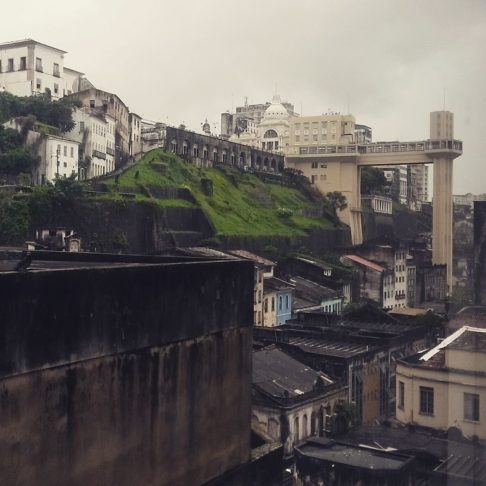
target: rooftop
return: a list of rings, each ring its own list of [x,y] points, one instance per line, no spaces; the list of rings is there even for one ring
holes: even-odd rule
[[[259,388],[269,395],[281,398],[290,398],[302,395],[314,391],[317,385],[325,386],[333,384],[332,380],[322,373],[314,370],[291,357],[273,345],[253,352],[253,385]]]
[[[275,263],[265,258],[245,250],[232,250],[227,252],[230,254],[241,258],[242,258],[253,261],[258,264],[260,265],[271,266],[275,265]]]
[[[426,362],[446,348],[450,348],[470,351],[479,352],[486,352],[486,329],[477,328],[468,326],[464,326],[446,338],[436,346],[425,353],[420,358],[420,360]]]
[[[291,290],[295,287],[292,285],[287,282],[276,277],[268,277],[270,278],[265,278],[263,282],[264,286],[264,292],[279,291]]]
[[[330,356],[347,358],[355,356],[359,354],[368,352],[372,347],[363,344],[327,339],[296,337],[290,336],[287,343],[298,348],[305,352],[315,354]]]
[[[110,267],[119,266],[188,263],[223,260],[229,260],[230,259],[207,255],[201,256],[159,256],[120,254],[94,253],[86,252],[71,252],[36,250],[27,252],[16,249],[0,249],[0,273],[11,272],[18,272],[15,267],[24,261],[24,268],[23,272],[30,272],[60,270],[101,267]]]
[[[322,438],[315,438],[307,440],[305,444],[295,447],[298,456],[306,456],[312,459],[361,469],[365,469],[377,471],[392,470],[399,470],[413,461],[412,457],[394,452],[375,449],[364,446],[353,445]]]
[[[22,40],[12,41],[1,43],[0,44],[0,50],[12,47],[20,47],[26,45],[30,45],[34,44],[42,46],[59,52],[60,53],[65,54],[68,52],[36,41],[32,39],[24,39]]]
[[[378,272],[382,273],[386,271],[386,268],[376,263],[359,256],[355,255],[344,255],[343,258],[349,260],[354,263],[361,265]]]

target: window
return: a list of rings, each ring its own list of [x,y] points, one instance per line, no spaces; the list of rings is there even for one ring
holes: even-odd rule
[[[430,387],[420,387],[420,413],[427,415],[433,415],[434,411],[434,389]]]
[[[74,147],[71,147],[70,150],[70,157],[73,158],[74,156]]]
[[[54,63],[53,66],[53,75],[57,77],[60,77],[59,63]]]
[[[282,296],[279,296],[279,311],[283,310],[282,309]]]
[[[2,62],[0,59],[0,74],[2,71]]]
[[[36,59],[36,63],[35,67],[36,71],[43,72],[42,63],[42,59],[38,57]]]
[[[480,403],[479,394],[468,393],[464,393],[464,420],[479,421],[479,405]]]
[[[66,156],[67,156],[67,146],[64,146],[63,149],[64,149],[63,151],[63,155]]]
[[[7,69],[9,73],[10,72],[14,70],[14,60],[13,58],[9,58],[8,61],[8,65]]]
[[[37,78],[36,81],[36,88],[37,90],[41,90],[41,79]]]
[[[289,307],[289,297],[290,296],[286,295],[286,309],[290,308]]]
[[[398,407],[403,409],[404,407],[404,397],[405,391],[404,382],[400,381],[399,380],[398,395]]]
[[[318,163],[316,162],[312,162],[311,167],[311,168],[315,169],[313,168],[318,168]]]
[[[20,65],[19,70],[26,70],[26,57],[21,57],[20,60]]]
[[[272,312],[275,311],[275,297],[272,297],[272,302],[271,306]]]
[[[67,162],[64,162],[63,165],[64,168],[67,168]]]
[[[54,92],[55,94],[59,94],[59,86],[58,84],[54,84]]]
[[[266,298],[264,302],[264,312],[267,313],[268,313],[268,298]]]

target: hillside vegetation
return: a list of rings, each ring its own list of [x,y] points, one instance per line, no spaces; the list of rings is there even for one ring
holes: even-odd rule
[[[159,150],[154,150],[149,153],[137,164],[119,176],[109,178],[105,182],[110,191],[105,197],[117,198],[118,194],[142,188],[145,195],[136,198],[151,199],[155,204],[168,205],[169,199],[162,200],[150,195],[159,187],[185,188],[190,191],[195,201],[194,206],[202,208],[214,225],[218,234],[229,236],[245,235],[252,236],[272,235],[277,236],[304,236],[310,228],[332,228],[336,224],[332,222],[332,217],[306,217],[312,211],[316,215],[316,202],[299,190],[279,182],[275,176],[275,182],[263,182],[257,175],[227,166],[204,168],[185,162],[175,155]],[[179,201],[182,207],[191,204],[186,201]],[[177,205],[176,201],[172,200],[170,205]]]

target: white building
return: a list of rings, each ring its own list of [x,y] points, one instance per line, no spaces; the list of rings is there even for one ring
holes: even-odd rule
[[[129,146],[130,156],[134,158],[138,158],[142,152],[142,118],[138,115],[134,113],[129,113]]]
[[[48,93],[55,100],[70,92],[74,92],[79,88],[83,74],[79,72],[64,67],[64,57],[66,51],[37,42],[31,39],[2,43],[0,45],[0,91],[6,91],[18,96],[29,96]]]
[[[36,152],[39,157],[39,163],[33,172],[33,182],[36,184],[43,184],[49,181],[53,181],[57,178],[68,177],[74,174],[78,177],[78,161],[79,143],[75,141],[65,139],[65,138],[53,135],[49,135],[45,137],[36,132],[30,131],[27,137],[27,145],[33,147],[37,148]]]
[[[80,175],[80,179],[88,179],[102,175],[113,171],[115,167],[115,120],[101,109],[86,107],[82,107],[73,109],[73,119],[75,123],[73,130],[65,134],[66,137],[80,144],[80,158],[82,170]]]

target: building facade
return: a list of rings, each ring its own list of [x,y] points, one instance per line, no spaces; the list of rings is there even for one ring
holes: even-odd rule
[[[112,172],[115,168],[115,120],[103,110],[99,108],[82,107],[73,109],[73,119],[75,123],[75,127],[71,131],[66,133],[66,137],[80,143],[80,180],[89,179]]]
[[[142,152],[142,118],[138,115],[134,113],[129,113],[129,146],[130,156],[135,159],[137,159],[141,156]]]
[[[397,365],[396,376],[396,417],[402,423],[413,424],[440,430],[446,430],[452,427],[459,429],[465,437],[486,439],[486,378],[484,374],[486,363],[486,329],[465,326],[446,338],[436,346],[428,351],[400,360]]]
[[[323,373],[314,370],[274,346],[270,346],[253,352],[252,414],[254,419],[266,429],[268,435],[274,439],[284,444],[284,453],[288,455],[292,453],[294,445],[313,436],[323,436],[326,432],[330,431],[332,415],[340,403],[345,403],[347,399],[347,388],[330,379]]]
[[[130,131],[129,114],[129,110],[127,106],[117,95],[91,87],[68,96],[80,101],[84,107],[93,108],[101,110],[114,120],[115,130],[114,160],[115,168],[124,164],[128,161],[130,154],[130,141],[129,137]]]
[[[0,43],[0,91],[6,91],[18,96],[29,96],[43,94],[48,94],[52,99],[56,100],[66,95],[79,90],[83,73],[64,67],[64,57],[66,51],[30,39]]]

